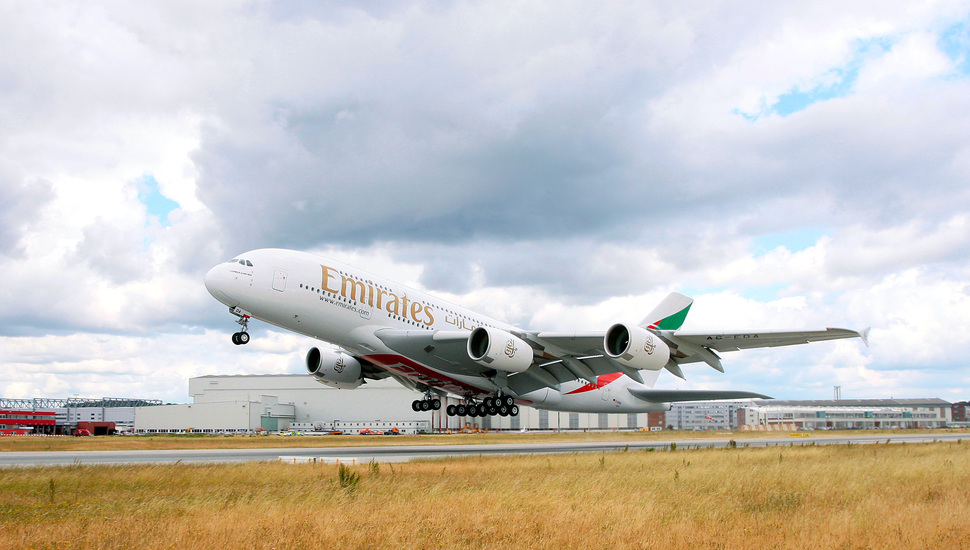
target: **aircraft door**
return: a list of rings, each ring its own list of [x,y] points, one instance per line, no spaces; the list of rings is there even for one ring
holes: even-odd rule
[[[286,284],[287,274],[285,270],[276,269],[274,272],[273,285],[273,289],[281,292],[285,290]]]

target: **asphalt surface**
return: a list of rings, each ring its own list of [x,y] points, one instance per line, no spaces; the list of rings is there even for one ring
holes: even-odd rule
[[[236,449],[126,451],[68,451],[0,452],[0,467],[80,465],[161,464],[192,463],[236,463],[256,461],[281,461],[296,462],[314,460],[332,461],[383,462],[404,462],[417,459],[429,459],[476,455],[518,455],[566,453],[602,453],[626,450],[663,449],[675,444],[678,449],[715,447],[727,447],[732,440],[729,435],[722,439],[677,439],[630,442],[579,442],[477,445],[425,445],[409,446]],[[952,441],[970,438],[966,433],[942,434],[867,435],[830,437],[824,436],[742,439],[735,440],[738,446],[764,447],[769,446],[894,443],[922,443]]]

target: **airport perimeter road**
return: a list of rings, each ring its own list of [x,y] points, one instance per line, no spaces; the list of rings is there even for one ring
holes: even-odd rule
[[[0,467],[74,465],[152,464],[199,463],[232,463],[256,461],[276,461],[285,456],[292,460],[316,458],[348,460],[354,459],[358,462],[402,462],[410,460],[474,455],[612,452],[625,450],[664,449],[675,443],[678,449],[717,447],[727,447],[732,439],[728,436],[724,439],[677,439],[634,442],[580,442],[478,445],[433,445],[410,446],[249,449],[163,450],[149,451],[68,451],[0,452]],[[894,443],[923,443],[953,441],[969,438],[966,433],[950,434],[916,434],[869,436],[860,433],[859,436],[828,437],[824,436],[742,439],[736,440],[738,446],[763,447],[768,446]]]

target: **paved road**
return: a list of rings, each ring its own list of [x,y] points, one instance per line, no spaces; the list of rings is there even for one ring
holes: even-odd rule
[[[678,439],[631,442],[574,442],[525,444],[392,446],[372,447],[336,447],[249,449],[168,450],[144,451],[70,451],[0,452],[0,467],[71,465],[209,463],[234,463],[256,461],[276,461],[285,456],[290,460],[305,460],[313,458],[387,462],[398,462],[426,458],[440,458],[468,455],[573,453],[578,452],[612,452],[628,449],[668,448],[673,443],[680,449],[706,447],[725,447],[731,440],[728,435],[725,439]],[[970,439],[967,433],[949,434],[911,434],[887,436],[862,435],[847,437],[830,437],[822,436],[775,438],[739,439],[736,444],[754,447],[823,444],[922,443]]]

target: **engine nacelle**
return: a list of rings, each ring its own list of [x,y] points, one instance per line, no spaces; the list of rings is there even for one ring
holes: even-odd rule
[[[662,369],[668,362],[670,355],[669,347],[657,336],[644,328],[622,324],[613,324],[606,333],[604,340],[604,347],[606,355],[626,366],[639,370],[647,370],[656,371]]]
[[[483,366],[498,370],[515,373],[525,371],[533,364],[533,348],[523,340],[507,332],[489,327],[478,327],[472,331],[467,343],[467,351],[470,358]]]
[[[363,381],[361,365],[356,359],[347,354],[325,349],[321,350],[315,347],[310,349],[306,356],[306,364],[307,370],[317,381],[329,386],[341,389],[353,389],[359,387]]]

